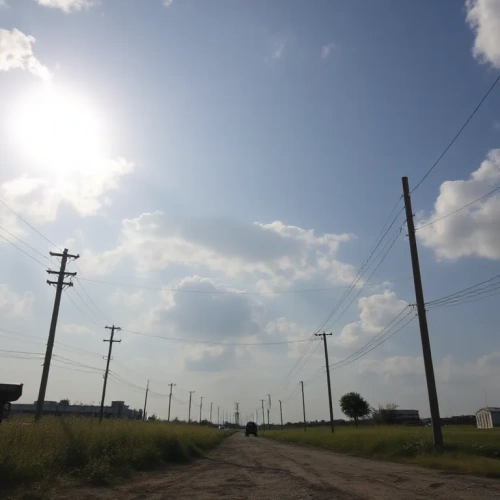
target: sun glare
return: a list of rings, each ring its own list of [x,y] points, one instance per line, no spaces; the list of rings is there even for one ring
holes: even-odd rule
[[[90,167],[89,162],[99,158],[102,146],[101,142],[102,134],[99,117],[86,102],[77,96],[59,90],[53,86],[48,86],[25,99],[15,115],[14,126],[15,139],[18,146],[36,165],[55,173],[61,174],[74,172],[83,168]]]

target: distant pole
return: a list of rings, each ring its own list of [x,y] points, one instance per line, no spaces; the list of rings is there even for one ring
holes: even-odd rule
[[[328,334],[324,333],[320,334],[317,333],[314,335],[323,337],[324,348],[326,368],[327,380],[328,393],[329,401],[330,421],[331,427],[331,432],[334,433],[334,423],[333,408],[331,388],[329,363],[328,350],[326,338],[327,335],[331,337],[332,333]]]
[[[281,400],[279,401],[280,405],[280,415],[281,423],[281,427],[282,431],[284,429],[283,422],[282,406],[282,402]]]
[[[188,419],[188,424],[190,423],[191,419],[191,410],[192,394],[196,391],[189,391],[190,396],[189,398],[189,402]]]
[[[212,410],[213,402],[211,402],[210,405],[210,423],[212,423]]]
[[[268,430],[270,430],[270,411],[271,410],[267,409],[267,420]]]
[[[104,380],[101,401],[100,410],[99,423],[101,423],[103,418],[106,390],[110,363],[113,343],[118,343],[122,340],[114,340],[114,332],[122,329],[119,327],[115,327],[113,324],[111,328],[107,326],[105,328],[111,330],[110,339],[102,340],[105,342],[109,342],[108,357],[107,356],[106,368],[104,376]]]
[[[199,422],[201,426],[202,418],[202,406],[204,397],[201,397],[200,400],[200,418]]]
[[[261,401],[262,405],[263,424],[263,428],[265,431],[265,418],[264,405],[264,401],[266,400],[262,399]]]
[[[306,419],[305,404],[304,389],[304,385],[303,381],[301,381],[302,393],[303,410],[304,420],[304,431],[308,430],[307,429]]]
[[[64,286],[72,287],[73,283],[64,281],[66,276],[74,276],[77,274],[65,271],[68,258],[78,259],[80,255],[69,255],[66,248],[62,254],[49,252],[51,256],[61,257],[61,263],[59,271],[46,270],[50,274],[58,274],[58,282],[47,280],[48,285],[56,284],[56,291],[51,321],[42,374],[39,391],[38,399],[36,405],[35,421],[39,421],[42,416],[50,367],[58,317],[60,305],[61,297]]]
[[[171,386],[170,387],[169,402],[168,412],[168,416],[167,420],[169,423],[170,419],[171,407],[172,391],[174,386],[176,386],[176,384],[171,383],[167,385]]]
[[[440,448],[443,444],[443,439],[437,392],[430,343],[422,284],[420,270],[418,252],[416,240],[409,185],[407,176],[402,178],[404,200],[406,212],[406,218],[412,265],[415,291],[423,355],[430,408],[433,430],[434,445]]]
[[[147,401],[149,389],[149,380],[148,378],[146,391],[145,396],[145,398],[143,414],[143,420],[146,420],[146,415]]]
[[[217,410],[217,420],[219,426],[220,424],[220,408],[218,405]]]

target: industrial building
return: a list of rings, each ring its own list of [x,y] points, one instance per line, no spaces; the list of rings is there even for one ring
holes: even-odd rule
[[[53,401],[44,401],[43,412],[45,415],[66,416],[98,417],[100,413],[100,405],[81,405],[69,404],[69,400],[63,400],[59,402]],[[103,418],[115,418],[142,419],[142,410],[137,410],[131,409],[122,401],[112,401],[111,406],[103,406]],[[35,414],[36,410],[36,401],[32,404],[11,404],[10,415],[29,414]]]
[[[421,423],[418,410],[394,409],[394,424],[417,424]]]
[[[500,427],[500,407],[484,407],[476,412],[476,418],[477,428],[486,429],[496,427]]]

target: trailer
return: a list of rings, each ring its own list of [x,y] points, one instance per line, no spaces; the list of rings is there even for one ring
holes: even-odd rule
[[[5,417],[6,419],[9,415],[12,402],[17,401],[21,397],[23,389],[23,384],[0,384],[0,424]]]

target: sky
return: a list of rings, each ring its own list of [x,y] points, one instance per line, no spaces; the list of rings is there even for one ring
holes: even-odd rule
[[[494,83],[500,71],[500,0],[480,0],[427,2],[300,0],[0,0],[0,383],[24,383],[22,402],[36,401],[55,294],[46,270],[59,270],[59,259],[49,254],[66,248],[80,259],[68,261],[67,271],[77,273],[62,297],[46,399],[99,403],[110,331],[104,326],[118,325],[105,403],[121,399],[134,408],[142,408],[149,379],[148,413],[167,417],[169,384],[173,382],[172,416],[187,418],[189,391],[193,391],[193,416],[209,417],[209,409],[233,413],[237,401],[242,419],[254,415],[264,399],[272,421],[278,422],[281,399],[285,422],[303,418],[299,382],[304,380],[307,420],[329,418],[323,346],[317,332],[333,333],[328,339],[335,418],[342,417],[338,402],[343,393],[357,391],[373,406],[390,403],[429,415],[425,378],[402,197],[401,177],[409,177],[417,236],[425,300],[431,302],[487,280],[488,289],[473,288],[452,300],[428,304],[428,321],[441,415],[471,414],[484,405],[500,406],[500,350],[496,286],[500,254],[500,192],[493,190],[500,186],[500,86],[496,86],[434,169],[424,177]]]

